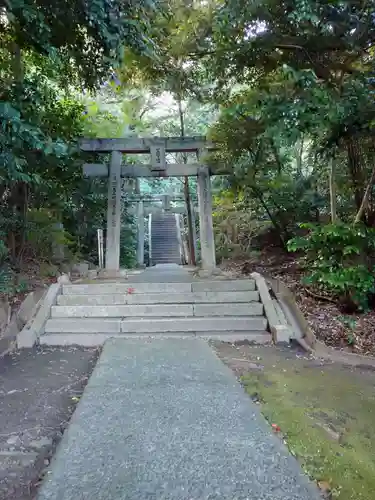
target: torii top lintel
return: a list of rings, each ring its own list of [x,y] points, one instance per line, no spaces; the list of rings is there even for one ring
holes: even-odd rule
[[[191,137],[161,137],[139,138],[133,137],[129,138],[103,139],[98,138],[92,139],[85,138],[80,141],[80,150],[88,152],[99,152],[106,153],[114,151],[119,151],[128,154],[133,154],[150,153],[151,147],[164,147],[165,152],[195,152],[201,150],[214,150],[218,147],[213,143],[207,140],[205,136],[193,136]]]

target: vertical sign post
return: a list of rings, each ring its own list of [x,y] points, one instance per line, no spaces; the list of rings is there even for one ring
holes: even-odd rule
[[[104,246],[103,229],[97,229],[98,250],[99,269],[100,268],[101,270],[104,266]]]

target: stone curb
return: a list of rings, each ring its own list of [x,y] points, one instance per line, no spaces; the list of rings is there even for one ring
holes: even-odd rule
[[[276,297],[286,316],[289,324],[290,324],[294,332],[293,338],[297,340],[303,338],[312,349],[316,343],[316,338],[307,321],[296,302],[294,295],[288,287],[284,283],[277,279],[266,277],[266,280],[270,286],[272,291]]]
[[[265,313],[274,343],[289,343],[293,336],[293,332],[287,322],[282,320],[276,308],[273,300],[269,292],[265,278],[258,273],[254,272],[250,275],[256,281],[256,287],[260,295],[261,302],[263,303]]]
[[[39,340],[40,336],[44,333],[45,325],[50,316],[51,308],[57,301],[57,296],[61,293],[62,287],[62,282],[58,283],[55,283],[50,286],[45,296],[41,299],[41,303],[35,317],[33,317],[17,335],[17,348],[32,348]]]

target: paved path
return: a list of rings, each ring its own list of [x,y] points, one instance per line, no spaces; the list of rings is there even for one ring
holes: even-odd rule
[[[116,339],[108,341],[55,457],[51,470],[40,490],[38,500],[316,500],[320,498],[316,489],[301,472],[299,465],[269,428],[257,408],[243,390],[227,367],[218,359],[207,343],[198,339],[153,339],[149,341]]]
[[[186,266],[179,266],[176,264],[159,264],[155,266],[146,268],[143,272],[132,275],[131,272],[127,280],[134,283],[139,282],[148,282],[152,283],[170,282],[170,283],[179,282],[186,282],[199,281],[199,278],[195,276],[193,272],[194,268],[190,268]]]

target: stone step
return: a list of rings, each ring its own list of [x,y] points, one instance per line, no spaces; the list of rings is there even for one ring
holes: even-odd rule
[[[151,259],[154,264],[168,264],[172,263],[179,264],[181,260],[180,256],[175,256],[159,258],[155,256],[153,256],[152,259]]]
[[[170,237],[172,240],[173,241],[177,240],[177,232],[178,231],[170,229],[172,230],[164,230],[156,233],[154,232],[153,231],[152,236],[153,238],[158,240],[159,241],[165,241],[162,239],[166,236]]]
[[[164,238],[163,236],[163,242],[152,241],[152,248],[157,249],[160,251],[176,251],[179,245],[178,240],[172,241],[165,236]],[[167,240],[167,241],[164,240],[168,239]]]
[[[219,332],[213,331],[211,332],[184,333],[178,332],[169,332],[162,334],[136,333],[132,334],[126,333],[117,333],[113,334],[109,333],[46,333],[40,337],[40,344],[45,345],[57,346],[72,345],[78,345],[86,347],[90,347],[103,345],[109,338],[122,338],[126,339],[133,338],[143,338],[147,339],[152,338],[193,338],[195,337],[210,340],[221,340],[225,342],[245,341],[256,344],[266,344],[272,342],[272,338],[268,331],[243,331],[239,332],[233,331]]]
[[[176,241],[174,245],[170,244],[156,245],[154,243],[155,251],[156,249],[158,253],[168,252],[169,253],[177,253],[178,246],[178,242]]]
[[[155,231],[156,228],[163,228],[168,226],[176,228],[176,222],[175,218],[166,218],[168,219],[164,219],[154,220],[152,222],[152,229],[153,227]]]
[[[158,249],[169,250],[174,250],[178,245],[178,241],[176,237],[176,240],[170,240],[170,239],[166,241],[166,237],[164,236],[160,238],[160,241],[154,241],[152,242],[154,247],[156,246]]]
[[[51,309],[51,318],[99,318],[106,317],[110,318],[139,317],[149,316],[154,317],[186,317],[193,316],[193,304],[152,304],[150,305],[116,305],[94,306],[53,306]]]
[[[124,283],[109,283],[87,284],[83,284],[63,285],[63,295],[72,294],[76,295],[85,294],[95,295],[112,294],[120,294],[127,295],[130,288],[132,294],[151,293],[173,293],[200,292],[212,292],[251,291],[255,290],[255,280],[219,280],[217,281],[200,281],[189,283],[134,283],[130,282]]]
[[[63,295],[74,294],[74,295],[81,294],[100,295],[107,294],[117,294],[128,295],[128,290],[132,290],[132,294],[153,293],[182,293],[191,291],[191,283],[134,283],[129,282],[125,283],[111,283],[85,284],[67,285],[63,286]]]
[[[170,250],[166,250],[160,251],[161,250],[155,251],[153,252],[152,256],[155,257],[156,257],[161,260],[166,260],[169,258],[178,258],[180,255],[179,251],[175,250],[172,250],[168,249]]]
[[[259,316],[263,315],[263,305],[259,302],[253,302],[251,303],[243,303],[197,304],[160,304],[138,305],[115,305],[93,306],[87,305],[65,306],[52,306],[51,311],[51,318],[99,318],[106,317],[110,318],[125,317],[172,317],[194,317],[229,316]]]
[[[242,316],[244,317],[195,317],[185,318],[181,317],[169,318],[151,317],[144,319],[138,318],[122,320],[121,318],[113,318],[109,319],[105,318],[53,318],[48,320],[45,327],[45,333],[148,333],[153,334],[158,333],[163,334],[171,332],[181,332],[185,333],[196,332],[208,332],[213,331],[217,333],[228,331],[264,331],[267,327],[267,320],[263,317]]]
[[[130,319],[121,321],[121,333],[134,332],[154,333],[181,332],[200,332],[215,331],[219,332],[228,331],[241,331],[245,330],[258,331],[264,331],[267,326],[267,322],[265,318],[261,317],[217,317],[213,318],[203,317],[179,318],[162,318],[142,319]]]
[[[176,226],[171,226],[173,225],[169,226],[161,226],[158,228],[154,228],[151,233],[153,237],[160,237],[165,234],[170,234],[168,235],[176,236],[177,232],[177,230]]]
[[[192,292],[216,292],[246,291],[254,291],[256,287],[255,286],[255,280],[220,280],[216,281],[198,281],[192,283]]]
[[[155,293],[133,294],[115,294],[91,295],[87,294],[79,295],[61,295],[57,297],[57,305],[62,306],[72,306],[87,305],[91,306],[104,305],[148,304],[174,304],[213,303],[238,303],[259,302],[259,293],[256,291],[240,291],[222,292],[196,292],[174,293]]]
[[[157,237],[153,236],[152,243],[155,247],[155,244],[159,247],[169,248],[168,247],[174,248],[178,243],[177,235],[167,234],[165,233]]]
[[[215,317],[228,316],[232,317],[245,316],[249,317],[262,316],[264,313],[264,308],[262,303],[258,302],[254,302],[250,303],[230,303],[208,304],[193,304],[193,313],[195,317]]]
[[[175,260],[179,260],[180,256],[180,253],[178,252],[170,252],[164,251],[166,252],[154,252],[152,255],[153,258],[156,258],[161,261],[168,261],[172,259]]]
[[[175,248],[171,248],[170,247],[163,249],[164,248],[159,248],[155,251],[153,253],[154,255],[158,255],[160,257],[171,255],[173,256],[175,255],[179,255],[179,252],[177,247]]]

